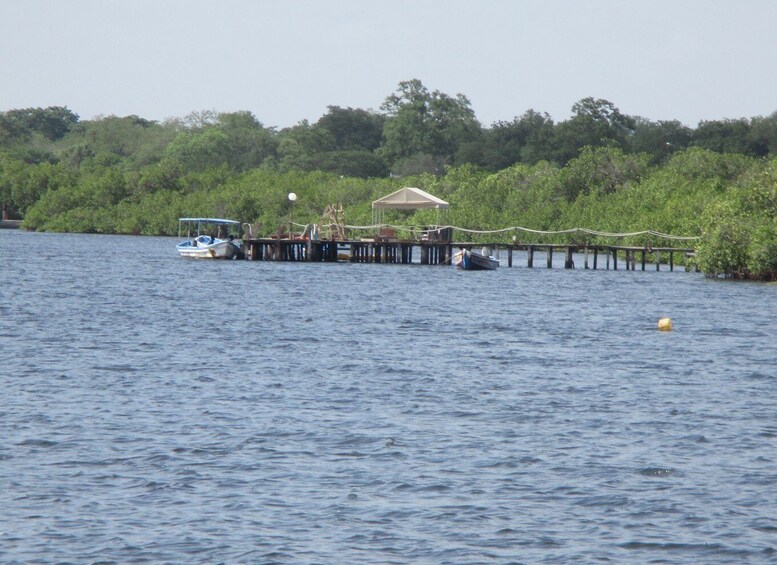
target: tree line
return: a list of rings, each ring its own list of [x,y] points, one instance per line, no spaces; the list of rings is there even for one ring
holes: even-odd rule
[[[317,223],[326,204],[344,203],[351,223],[370,223],[370,201],[411,183],[452,202],[449,223],[474,229],[496,229],[515,225],[544,230],[584,227],[604,231],[625,232],[652,229],[678,235],[700,235],[698,261],[706,273],[746,278],[771,278],[777,271],[777,174],[777,116],[702,122],[692,129],[676,121],[656,122],[623,114],[609,101],[587,97],[573,105],[570,119],[556,123],[546,114],[530,110],[508,122],[497,122],[486,128],[478,122],[466,96],[430,91],[418,79],[402,82],[377,111],[332,106],[314,125],[304,121],[284,130],[263,126],[251,112],[198,112],[159,123],[136,116],[110,116],[84,121],[66,107],[30,108],[0,113],[0,202],[8,215],[24,218],[24,227],[37,230],[168,235],[175,233],[177,216],[221,214],[274,229],[289,212],[285,194],[296,191],[300,196],[294,217]],[[425,211],[396,220],[420,223],[435,222]]]

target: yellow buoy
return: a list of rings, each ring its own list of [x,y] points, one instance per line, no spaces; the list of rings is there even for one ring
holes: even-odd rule
[[[672,329],[672,321],[670,318],[666,317],[665,318],[661,318],[658,322],[658,330],[663,331],[671,331]]]

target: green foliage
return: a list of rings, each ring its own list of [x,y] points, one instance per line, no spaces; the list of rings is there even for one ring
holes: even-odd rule
[[[383,129],[384,142],[380,152],[389,162],[393,162],[422,154],[443,158],[446,162],[451,162],[460,145],[477,138],[480,133],[480,126],[476,119],[468,99],[462,93],[452,97],[438,91],[430,92],[418,79],[400,82],[398,90],[387,98],[382,107],[388,116]]]
[[[225,163],[238,172],[261,166],[266,160],[276,156],[277,146],[274,130],[264,128],[260,122],[249,112],[219,113],[217,129],[224,134],[228,146],[226,155],[223,155]]]
[[[186,170],[198,172],[220,166],[228,161],[230,152],[230,147],[228,135],[219,129],[210,127],[201,131],[188,131],[180,133],[166,149],[165,157],[174,162],[178,163]]]
[[[175,137],[176,131],[133,115],[125,117],[108,116],[89,121],[80,122],[59,144],[59,157],[74,167],[78,167],[99,155],[114,155],[123,168],[136,169],[159,161],[165,148]]]
[[[432,174],[438,176],[442,175],[446,166],[446,159],[442,157],[423,153],[419,153],[414,155],[398,159],[394,164],[391,171],[392,175],[400,178],[409,177],[425,174]]]
[[[503,169],[520,162],[530,164],[549,158],[555,152],[554,127],[553,121],[547,113],[541,114],[533,110],[529,110],[520,117],[516,117],[512,122],[496,122],[484,135],[482,146],[482,163],[488,168],[495,171]]]
[[[354,150],[356,151],[338,151],[323,153],[320,155],[316,169],[327,172],[335,173],[343,176],[347,176],[363,178],[375,178],[386,177],[389,171],[385,161],[379,156],[371,152]]]
[[[44,109],[40,108],[30,108],[13,110],[0,114],[0,141],[12,139],[28,139],[35,133],[39,133],[51,142],[62,138],[78,121],[78,116],[65,107],[49,107]]]
[[[743,219],[729,202],[723,202],[710,207],[705,213],[702,219],[702,227],[704,234],[697,248],[697,261],[703,271],[709,276],[715,277],[722,275],[737,278],[744,278],[747,272],[748,252],[753,229],[751,225]]]
[[[764,157],[771,155],[777,155],[777,111],[768,117],[757,117],[752,119],[749,134],[749,146],[752,152],[755,156]]]
[[[626,155],[621,149],[614,147],[585,147],[576,158],[571,160],[563,170],[560,181],[563,195],[568,201],[573,201],[581,194],[596,192],[603,194],[614,193],[618,188],[623,187],[628,183],[637,182],[648,171],[648,163],[645,155]]]
[[[387,212],[386,221],[418,226],[443,222],[471,230],[457,235],[476,241],[526,239],[553,242],[613,243],[611,237],[577,234],[539,235],[503,229],[516,226],[545,231],[583,227],[602,232],[628,233],[648,230],[699,237],[697,263],[710,276],[769,279],[777,272],[777,116],[703,122],[694,130],[676,121],[655,122],[622,114],[610,101],[588,97],[573,105],[571,119],[554,124],[549,115],[530,110],[512,120],[482,129],[466,97],[428,90],[419,80],[402,81],[377,112],[333,106],[314,124],[304,121],[280,131],[264,127],[252,113],[208,110],[160,123],[133,116],[110,116],[82,122],[67,107],[33,108],[0,112],[0,205],[14,217],[24,217],[24,227],[37,230],[158,235],[176,233],[179,216],[225,216],[260,225],[262,234],[274,233],[280,225],[321,223],[324,207],[340,203],[346,208],[347,224],[372,224],[371,202],[403,186],[417,186],[451,202],[449,211]],[[620,242],[635,245],[662,245],[652,235],[624,237]],[[292,191],[299,197],[293,205],[286,196]]]
[[[701,219],[703,237],[698,246],[698,265],[709,276],[722,276],[753,279],[775,279],[777,275],[777,158],[765,164],[758,162],[741,176],[738,183],[720,197],[719,202],[705,211]]]
[[[747,271],[752,275],[751,278],[755,278],[773,280],[777,280],[777,218],[772,218],[771,222],[766,220],[755,228],[752,234],[749,247],[749,256],[747,262]]]
[[[634,132],[629,141],[632,152],[645,154],[649,155],[651,164],[663,163],[676,152],[686,148],[690,145],[692,137],[692,130],[678,121],[664,121],[652,122],[643,118],[636,118]]]
[[[359,109],[348,108],[344,109],[337,106],[329,106],[327,114],[321,117],[316,125],[329,133],[334,151],[357,151],[372,152],[380,147],[383,131],[384,117],[378,114]]]
[[[557,161],[565,163],[576,156],[583,147],[590,146],[594,147],[612,145],[625,149],[628,145],[628,140],[633,134],[636,127],[636,119],[623,114],[610,102],[606,100],[587,97],[574,104],[572,108],[573,116],[570,120],[561,123],[556,130]]]
[[[756,155],[750,144],[750,124],[748,120],[743,118],[734,120],[725,120],[703,121],[697,127],[693,135],[693,142],[695,146],[721,153],[737,153],[745,155]]]
[[[55,191],[74,182],[74,176],[63,165],[47,163],[29,164],[18,160],[0,155],[0,198],[6,205],[8,210],[13,214],[24,216],[30,207],[49,191]]]

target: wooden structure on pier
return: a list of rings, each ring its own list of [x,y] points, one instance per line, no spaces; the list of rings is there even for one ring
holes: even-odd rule
[[[507,254],[507,266],[512,268],[515,251],[526,251],[528,269],[535,267],[535,253],[545,253],[546,268],[553,268],[554,255],[563,256],[564,268],[575,269],[575,255],[579,260],[582,253],[582,267],[586,269],[608,269],[618,270],[620,260],[627,270],[646,270],[650,258],[658,271],[663,261],[673,272],[676,255],[693,256],[694,250],[689,248],[606,246],[594,246],[559,244],[483,244],[436,241],[432,238],[426,241],[385,240],[381,238],[343,241],[298,239],[259,238],[244,240],[243,251],[246,259],[267,261],[324,262],[336,262],[439,265],[450,265],[454,252],[460,248],[471,248],[489,247],[498,253],[503,249]]]

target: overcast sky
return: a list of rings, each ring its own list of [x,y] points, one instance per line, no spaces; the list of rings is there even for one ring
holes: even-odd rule
[[[569,118],[572,104],[587,96],[609,100],[625,114],[656,120],[678,120],[693,128],[702,120],[765,116],[777,111],[777,1],[771,0],[119,0],[0,0],[0,111],[31,107],[66,106],[86,120],[99,115],[136,115],[153,120],[184,116],[195,110],[250,111],[266,126],[287,127],[306,119],[315,123],[330,105],[377,110],[402,80],[419,79],[431,91],[465,95],[483,126],[502,120],[509,121],[530,109],[549,113],[556,122]]]

